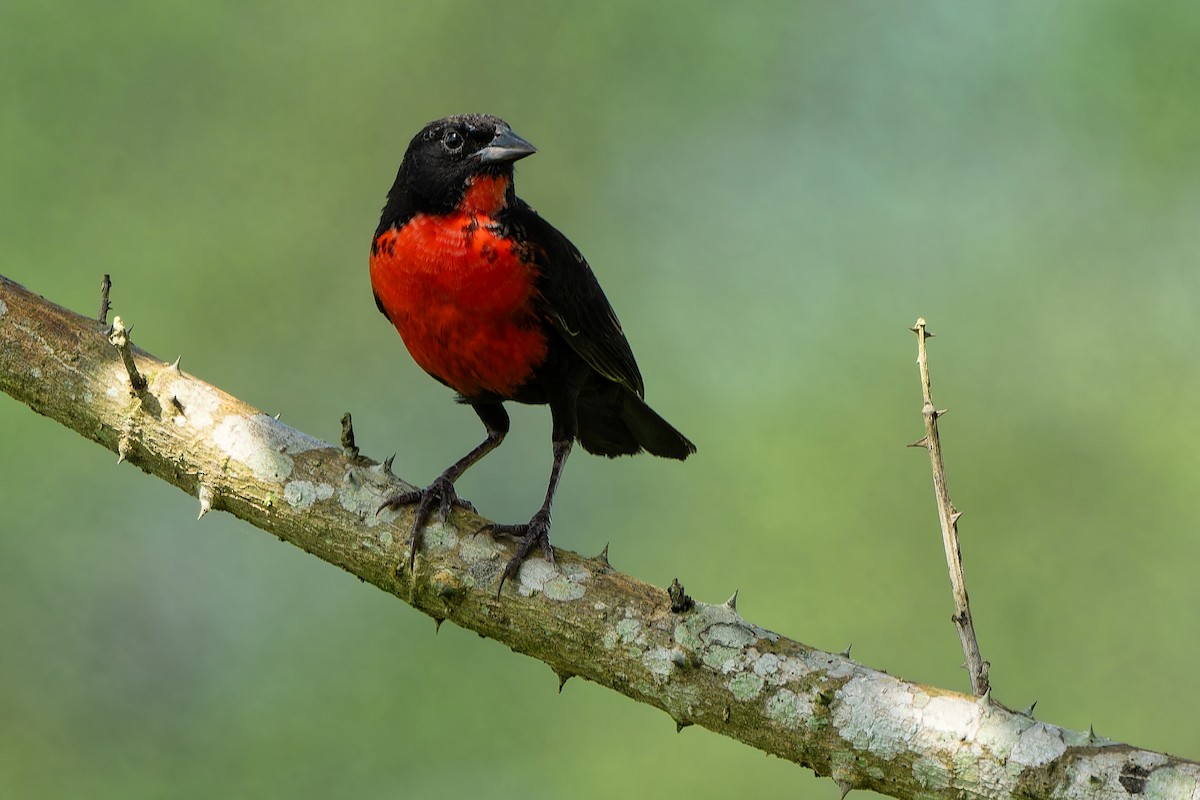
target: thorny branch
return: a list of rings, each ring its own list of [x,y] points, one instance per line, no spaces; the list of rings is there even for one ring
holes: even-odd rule
[[[957,524],[961,514],[952,504],[946,484],[945,469],[938,434],[937,419],[947,411],[936,409],[932,397],[926,342],[933,334],[928,332],[924,318],[919,318],[912,329],[918,336],[918,364],[923,400],[922,414],[927,434],[916,444],[927,448],[930,456],[934,488],[948,569],[956,609],[952,619],[958,631],[971,681],[973,693],[977,696],[984,696],[989,690],[988,670],[990,665],[982,658],[973,626],[959,544]]]
[[[200,498],[201,510],[223,510],[359,577],[440,621],[446,619],[547,663],[562,680],[579,676],[668,712],[678,726],[699,725],[834,778],[843,789],[864,788],[903,798],[1128,798],[1131,793],[1191,799],[1200,787],[1200,764],[1036,721],[991,700],[908,682],[755,626],[741,616],[734,605],[693,602],[679,585],[672,593],[611,569],[605,557],[587,558],[559,549],[557,568],[539,557],[528,560],[498,599],[493,589],[510,554],[508,546],[472,533],[481,520],[462,510],[428,532],[413,574],[404,568],[411,511],[374,513],[398,487],[385,464],[346,458],[341,448],[317,440],[130,345],[126,350],[148,385],[141,395],[129,392],[132,373],[105,335],[103,323],[66,311],[0,276],[0,390],[113,451],[124,445],[126,461]]]

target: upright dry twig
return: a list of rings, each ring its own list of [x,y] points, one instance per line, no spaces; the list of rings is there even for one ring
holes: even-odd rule
[[[938,434],[937,419],[946,411],[935,409],[932,399],[926,340],[934,335],[928,332],[924,318],[919,318],[912,329],[918,336],[918,364],[923,397],[922,413],[927,434],[916,445],[927,447],[930,455],[934,487],[947,563],[956,610],[952,618],[958,630],[974,694],[981,696],[989,691],[988,671],[989,665],[981,656],[971,616],[958,538],[957,523],[961,513],[954,507],[947,490],[944,465]]]
[[[111,288],[111,279],[110,275],[106,273],[103,277],[101,285],[101,300],[98,315],[98,320],[102,323],[107,323],[107,319],[110,308],[110,301],[109,297]]]
[[[127,372],[133,394],[142,395],[146,390],[148,385],[146,379],[139,371],[132,353],[129,332],[119,315],[114,318],[109,339],[110,343],[118,349]]]
[[[351,412],[346,412],[341,419],[341,443],[343,450],[343,455],[349,459],[357,459],[360,455],[360,451],[356,444]]]

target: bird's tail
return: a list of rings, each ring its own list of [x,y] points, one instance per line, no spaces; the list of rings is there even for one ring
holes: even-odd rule
[[[609,384],[598,391],[584,391],[579,398],[577,406],[578,436],[580,443],[589,453],[611,457],[634,454],[644,450],[656,456],[683,460],[696,451],[695,445],[660,416],[635,394],[622,386],[604,381]]]

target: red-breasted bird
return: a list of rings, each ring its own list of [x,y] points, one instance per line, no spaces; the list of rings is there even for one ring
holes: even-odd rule
[[[553,459],[545,501],[527,524],[486,526],[491,533],[515,536],[520,546],[499,581],[512,576],[535,545],[553,562],[548,536],[552,503],[562,471],[575,440],[589,453],[611,457],[642,452],[682,460],[696,451],[693,444],[643,402],[644,383],[619,322],[587,262],[569,240],[514,194],[513,163],[537,151],[502,120],[489,115],[456,115],[429,123],[411,140],[389,194],[371,247],[370,274],[377,307],[395,326],[416,363],[474,409],[486,428],[486,438],[425,488],[393,496],[380,508],[416,504],[411,541],[410,569],[425,525],[435,511],[442,520],[454,506],[471,507],[457,496],[454,483],[469,468],[501,443],[510,427],[504,401],[549,405],[552,418]]]

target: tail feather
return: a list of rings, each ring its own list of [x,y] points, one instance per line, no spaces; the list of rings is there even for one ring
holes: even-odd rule
[[[578,436],[581,446],[590,453],[612,457],[639,453],[643,450],[657,456],[683,460],[696,451],[694,445],[636,395],[622,386],[605,381],[606,387],[594,387],[600,391],[584,391],[577,402]]]

